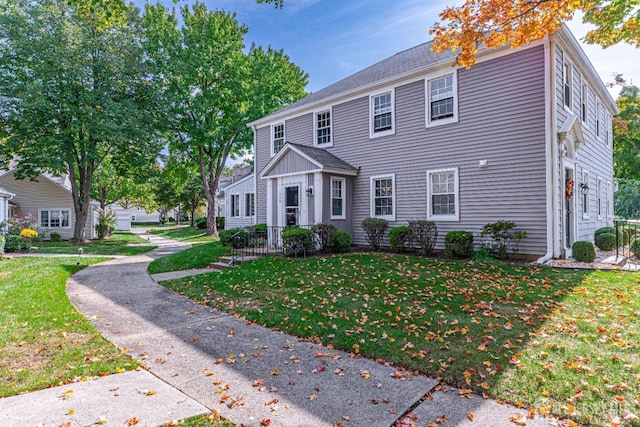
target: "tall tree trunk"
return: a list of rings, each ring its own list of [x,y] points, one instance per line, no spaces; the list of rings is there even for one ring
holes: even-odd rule
[[[90,195],[93,172],[93,165],[78,166],[78,176],[76,176],[75,166],[69,165],[69,174],[72,190],[72,196],[74,200],[74,210],[75,216],[74,235],[73,240],[79,243],[85,241],[85,227],[87,219],[91,211]]]

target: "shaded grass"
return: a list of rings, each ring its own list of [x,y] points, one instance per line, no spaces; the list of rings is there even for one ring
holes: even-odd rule
[[[210,263],[218,261],[220,257],[229,253],[231,249],[223,246],[219,241],[195,244],[190,248],[180,252],[156,259],[150,264],[148,270],[150,274],[154,274],[173,271],[195,268],[202,268],[208,266]]]
[[[181,422],[179,425],[183,427],[233,427],[236,425],[226,420],[219,419],[221,417],[214,415],[204,415],[201,416],[190,418]]]
[[[0,259],[0,397],[8,396],[67,383],[77,378],[97,376],[133,369],[137,366],[131,359],[106,340],[72,307],[65,292],[66,280],[74,273],[90,264],[106,259],[83,257],[80,266],[76,265],[77,258],[24,258]]]
[[[186,226],[188,227],[168,228],[157,228],[149,229],[148,232],[157,235],[167,238],[190,243],[197,242],[210,242],[219,240],[217,236],[206,236],[206,229],[202,230],[195,227]]]
[[[116,255],[134,255],[147,252],[156,248],[157,246],[148,245],[148,241],[135,234],[128,232],[122,232],[116,231],[110,238],[102,240],[91,240],[78,244],[72,241],[52,242],[38,242],[33,244],[38,248],[35,253],[58,254],[70,254],[77,255],[79,247],[83,249],[83,254]],[[143,246],[128,246],[130,245],[145,245]]]
[[[640,306],[640,275],[617,272],[580,272],[511,264],[429,259],[388,254],[351,254],[302,260],[266,258],[211,277],[205,276],[166,282],[169,287],[224,311],[240,314],[249,320],[308,339],[318,339],[328,345],[376,359],[383,359],[441,379],[446,383],[516,403],[521,402],[543,413],[551,412],[598,425],[607,425],[610,417],[623,416],[625,411],[638,412],[640,389],[638,337]]]

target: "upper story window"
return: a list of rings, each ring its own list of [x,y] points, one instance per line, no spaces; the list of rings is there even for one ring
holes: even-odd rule
[[[342,219],[346,218],[345,213],[345,208],[344,204],[345,196],[345,192],[346,178],[331,177],[331,219]]]
[[[271,136],[272,142],[271,146],[272,148],[272,156],[279,152],[280,149],[284,146],[285,142],[285,123],[280,123],[272,126],[272,132]]]
[[[571,66],[566,60],[563,64],[563,72],[562,76],[563,80],[563,100],[564,104],[567,108],[571,109],[572,103],[572,79]]]
[[[601,106],[599,101],[596,101],[596,118],[595,127],[596,137],[600,139],[601,133]]]
[[[427,171],[427,205],[428,210],[427,214],[427,218],[431,220],[448,221],[459,221],[459,195],[458,172],[457,168],[450,169],[445,169],[431,170]]]
[[[390,221],[395,221],[395,174],[391,174],[389,175],[371,177],[371,216],[381,218]]]
[[[431,126],[453,122],[457,121],[457,73],[455,73],[428,80],[426,81],[427,104],[427,126]]]
[[[605,115],[605,142],[606,146],[609,146],[612,138],[611,131],[612,131],[611,126],[612,118],[608,112],[605,112],[604,117]]]
[[[583,123],[586,123],[588,118],[588,92],[589,92],[587,84],[583,82],[581,88],[581,119]]]
[[[328,146],[332,144],[332,139],[331,114],[331,110],[320,112],[315,114],[315,125],[316,145]]]
[[[376,95],[370,97],[370,109],[371,113],[370,122],[370,136],[371,138],[379,136],[389,135],[394,133],[394,94],[393,90],[388,92]]]
[[[245,217],[253,217],[255,214],[255,194],[253,193],[246,193],[245,196]]]
[[[69,209],[57,209],[53,210],[39,210],[40,225],[41,227],[50,228],[68,228],[72,225],[70,224],[71,210]]]

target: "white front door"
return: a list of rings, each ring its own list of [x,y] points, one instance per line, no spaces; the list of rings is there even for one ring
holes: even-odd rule
[[[307,181],[306,175],[298,175],[300,176],[284,177],[279,179],[278,192],[278,225],[283,226],[304,225],[308,225],[308,203],[305,191],[306,189],[305,185]]]

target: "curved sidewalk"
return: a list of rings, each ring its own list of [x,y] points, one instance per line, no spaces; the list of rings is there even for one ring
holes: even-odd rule
[[[170,421],[213,411],[235,423],[250,426],[328,426],[387,427],[393,425],[411,410],[419,426],[446,419],[449,426],[514,426],[510,418],[527,412],[478,397],[461,397],[457,390],[439,386],[435,380],[343,352],[334,350],[259,326],[200,304],[156,284],[147,272],[149,262],[158,257],[184,249],[187,245],[153,236],[152,242],[161,246],[150,253],[113,260],[91,266],[75,274],[68,282],[67,292],[74,306],[89,319],[105,337],[142,363],[148,371],[121,374],[83,383],[84,391],[75,390],[71,399],[63,400],[64,390],[39,392],[0,400],[0,418],[32,403],[31,412],[48,411],[45,426],[73,421],[73,425],[95,425],[102,413],[110,425],[122,425],[126,419],[137,418],[141,426],[163,425]],[[109,379],[111,395],[133,390],[135,399],[112,397],[101,406],[96,404],[96,390]],[[538,418],[527,420],[527,426],[548,426],[549,420]],[[66,407],[73,407],[74,414],[63,413]],[[473,422],[466,416],[472,412],[475,416]],[[23,422],[14,425],[23,426],[32,424]]]

